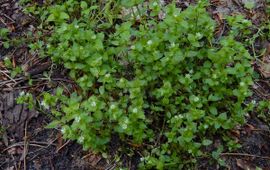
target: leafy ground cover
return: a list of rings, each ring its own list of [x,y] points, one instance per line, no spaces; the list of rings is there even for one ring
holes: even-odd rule
[[[92,151],[81,158],[91,157],[92,166],[97,167],[101,156],[109,161],[110,168],[155,169],[203,169],[207,167],[215,169],[230,167],[243,168],[269,168],[269,157],[263,155],[269,153],[269,144],[264,142],[269,137],[268,122],[268,111],[269,103],[266,94],[268,73],[268,49],[262,44],[267,44],[269,25],[267,21],[267,4],[254,1],[236,3],[242,14],[231,14],[211,8],[219,2],[202,1],[195,3],[168,2],[152,1],[148,2],[138,1],[110,1],[105,3],[92,1],[63,1],[35,3],[26,0],[21,2],[24,12],[36,19],[33,25],[20,35],[12,34],[16,31],[8,24],[0,32],[4,57],[1,68],[7,69],[2,74],[10,80],[3,79],[3,85],[13,89],[17,84],[22,93],[14,95],[18,104],[23,104],[23,110],[37,110],[51,118],[46,123],[46,128],[53,128],[52,132],[57,132],[59,137],[44,144],[50,146],[57,140],[56,154],[71,141],[76,141],[87,151],[81,151],[80,154]],[[26,168],[29,155],[26,148],[29,144],[26,133],[28,122],[38,115],[32,111],[30,116],[23,119],[21,128],[14,138],[24,137],[21,161],[25,164],[19,167]],[[21,61],[13,58],[8,51],[24,47],[32,60]],[[8,147],[3,150],[13,156],[21,152],[17,150],[11,152],[15,146],[8,146],[8,123],[3,123],[3,142]],[[256,142],[261,142],[251,154],[248,148]],[[8,110],[17,105],[13,103]],[[2,165],[9,166],[7,161]],[[131,161],[132,167],[126,163]],[[260,14],[260,20],[255,14]],[[255,142],[256,137],[261,139]],[[63,140],[69,141],[63,144]],[[225,5],[222,9],[226,11]]]

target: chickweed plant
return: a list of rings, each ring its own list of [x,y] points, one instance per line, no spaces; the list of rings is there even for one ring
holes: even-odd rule
[[[251,57],[243,44],[235,40],[237,28],[244,29],[240,21],[238,27],[233,28],[232,33],[215,40],[215,32],[216,24],[206,10],[207,2],[201,1],[183,10],[177,8],[174,2],[167,5],[161,5],[159,1],[130,0],[109,1],[105,3],[87,0],[83,1],[68,0],[66,1],[57,1],[43,7],[40,11],[42,27],[52,29],[52,34],[47,37],[41,50],[44,55],[50,57],[54,63],[61,64],[69,71],[69,76],[78,84],[79,89],[69,95],[60,87],[53,93],[44,92],[42,104],[54,115],[55,119],[48,127],[61,127],[64,138],[75,140],[82,145],[84,149],[90,149],[99,152],[106,152],[113,135],[118,136],[122,142],[138,146],[143,156],[140,165],[141,169],[181,169],[191,162],[196,163],[197,158],[205,156],[204,150],[214,142],[216,136],[220,136],[225,148],[229,145],[233,148],[234,141],[229,137],[227,132],[239,124],[243,123],[246,110],[243,103],[246,98],[252,94],[248,87],[252,84],[252,76]],[[212,146],[214,153],[220,153],[222,149]],[[243,25],[248,25],[245,21]]]

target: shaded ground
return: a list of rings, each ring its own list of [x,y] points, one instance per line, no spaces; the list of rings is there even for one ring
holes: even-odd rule
[[[42,74],[43,71],[53,70],[48,59],[38,59],[38,54],[29,52],[26,44],[21,44],[15,48],[4,49],[0,44],[0,121],[1,127],[0,146],[0,169],[10,170],[17,169],[41,170],[62,169],[115,169],[115,164],[111,161],[107,162],[99,155],[89,152],[83,151],[79,145],[71,141],[67,141],[63,139],[59,130],[53,129],[46,129],[45,127],[50,121],[47,114],[36,111],[30,110],[24,105],[17,105],[15,99],[22,90],[26,90],[38,93],[40,91],[47,90],[51,90],[59,84],[64,84],[67,86],[73,86],[72,82],[65,77],[65,71],[61,69],[52,75],[50,83]],[[257,118],[256,113],[247,115],[247,123],[241,127],[234,129],[231,133],[234,137],[243,147],[236,152],[232,153],[223,153],[222,156],[228,165],[227,169],[249,169],[254,170],[256,166],[266,170],[270,169],[270,133],[269,126]],[[212,15],[214,19],[218,22],[217,35],[221,36],[226,33],[226,24],[223,20],[225,15],[243,14],[248,18],[252,20],[253,24],[257,25],[266,20],[265,7],[265,1],[259,0],[254,0],[255,6],[251,11],[244,7],[244,0],[211,0],[211,5],[208,10]],[[12,37],[27,37],[27,31],[33,32],[37,31],[35,27],[35,19],[30,16],[24,15],[16,0],[2,0],[0,3],[0,28],[7,28],[12,32]],[[269,78],[261,78],[253,87],[255,92],[254,99],[264,98],[269,99],[270,93]],[[24,65],[22,74],[14,78],[10,78],[10,71],[4,66],[3,61],[4,57],[9,57],[12,61],[13,67]],[[207,159],[201,159],[198,169],[225,169],[213,164]],[[130,169],[135,169],[138,162],[138,155],[133,159],[129,159],[123,156],[124,164]],[[184,8],[194,1],[179,1],[178,6]],[[26,73],[30,73],[34,81],[32,86],[29,85]],[[111,143],[112,153],[114,152],[113,148],[118,146],[117,138]],[[259,48],[266,42],[258,42],[254,47]],[[255,62],[254,67],[259,67]],[[257,71],[262,71],[258,68]]]

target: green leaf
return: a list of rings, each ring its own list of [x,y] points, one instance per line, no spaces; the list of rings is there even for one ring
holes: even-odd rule
[[[85,1],[81,1],[80,5],[82,9],[86,9],[88,6],[88,5]]]
[[[202,143],[204,146],[208,146],[212,144],[213,142],[211,140],[205,139],[202,141]]]
[[[54,14],[50,14],[47,19],[46,21],[48,22],[55,21],[55,15]]]
[[[218,101],[222,98],[217,95],[211,94],[210,94],[208,98],[208,100],[213,101]]]
[[[60,121],[56,120],[55,120],[51,122],[45,127],[50,129],[55,128],[60,125]]]
[[[60,19],[67,20],[65,19],[69,19],[69,15],[68,14],[64,12],[60,12]]]
[[[253,0],[247,0],[247,2],[246,0],[244,4],[245,8],[250,9],[254,8],[255,6],[255,1]]]
[[[8,49],[10,46],[9,41],[8,43],[7,41],[3,43],[4,48]]]
[[[218,117],[219,119],[223,121],[227,120],[227,115],[224,111],[224,113],[221,113]]]
[[[216,107],[212,106],[210,106],[209,109],[211,114],[216,115],[218,114],[217,109]]]

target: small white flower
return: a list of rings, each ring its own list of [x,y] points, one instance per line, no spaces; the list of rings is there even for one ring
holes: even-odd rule
[[[196,102],[200,101],[199,100],[199,97],[195,97],[194,100]]]
[[[78,140],[79,143],[83,143],[84,141],[84,137],[82,136],[80,136]]]
[[[78,29],[80,27],[77,25],[75,25],[75,28]]]
[[[252,104],[256,104],[256,101],[254,100],[251,101]]]
[[[183,119],[183,115],[176,115],[175,118],[179,120],[179,119]]]
[[[192,68],[189,72],[191,74],[194,72]]]
[[[23,92],[22,90],[19,94],[19,96],[24,96],[25,94],[24,90]]]
[[[43,100],[41,103],[41,107],[42,105],[45,109],[49,109],[49,105]]]
[[[127,124],[122,124],[122,126],[120,126],[124,129],[127,129]]]
[[[130,48],[133,50],[136,48],[133,44]]]
[[[124,83],[124,79],[122,77],[120,80],[121,83]]]
[[[80,122],[81,118],[80,116],[76,117],[75,118],[75,122],[78,123]]]
[[[190,74],[186,74],[185,76],[186,78],[190,78],[192,76]]]
[[[66,132],[66,128],[64,127],[62,127],[61,132],[63,134],[67,133]]]
[[[204,126],[204,129],[207,129],[208,127],[208,125],[206,123]]]
[[[244,82],[240,82],[240,86],[242,87],[246,84]]]
[[[135,113],[139,112],[138,111],[138,109],[137,108],[133,108],[132,112]]]
[[[123,129],[127,129],[129,121],[130,120],[126,119],[122,122],[121,126]]]
[[[115,104],[113,104],[109,107],[112,109],[115,109],[116,108]]]
[[[151,45],[153,43],[152,40],[150,40],[146,42],[148,43],[146,44]]]
[[[47,44],[47,48],[50,48],[52,46],[49,44]]]
[[[90,38],[92,39],[96,39],[96,35],[94,35]]]
[[[26,93],[25,96],[28,97],[32,95],[30,93]]]
[[[94,100],[91,104],[92,107],[96,107],[96,102]]]
[[[109,78],[110,76],[109,72],[108,74],[105,75],[106,78]]]

